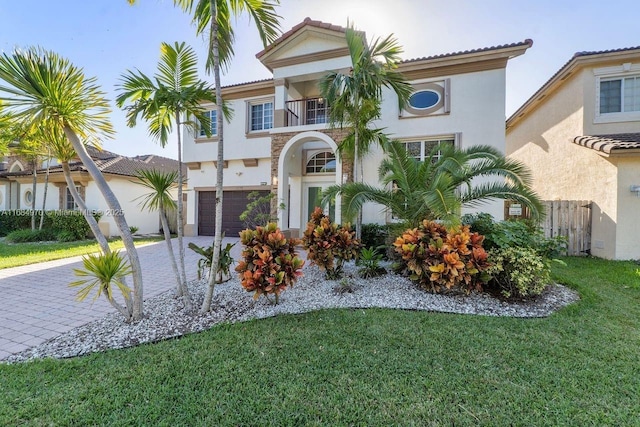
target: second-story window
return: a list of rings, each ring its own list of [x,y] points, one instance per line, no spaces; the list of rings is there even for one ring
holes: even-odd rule
[[[630,76],[632,77],[606,79],[600,80],[600,114],[640,111],[640,76]]]
[[[273,102],[264,102],[262,103],[256,103],[250,105],[250,131],[258,131],[271,129],[273,126]]]
[[[205,114],[209,116],[210,121],[210,125],[211,135],[213,136],[217,136],[217,111],[215,110],[210,110],[205,113]],[[200,123],[199,136],[200,137],[207,137],[205,128]]]

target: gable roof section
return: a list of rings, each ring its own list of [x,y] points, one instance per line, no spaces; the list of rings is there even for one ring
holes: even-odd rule
[[[590,136],[578,136],[573,139],[573,143],[585,147],[607,154],[614,154],[634,152],[640,152],[640,133],[620,133],[622,134],[617,134]]]
[[[598,51],[585,51],[575,53],[572,58],[568,61],[548,80],[515,112],[506,120],[506,128],[508,129],[512,127],[527,114],[543,102],[548,96],[551,93],[557,89],[571,76],[577,71],[586,66],[607,62],[616,61],[637,59],[640,55],[640,46]]]
[[[345,36],[346,29],[340,26],[315,20],[308,17],[285,33],[284,33],[275,41],[257,54],[256,56],[271,72],[275,68],[283,67],[284,66],[340,57],[350,55],[346,43]],[[305,40],[305,37],[310,38],[320,39],[324,38],[331,47],[322,49],[300,52],[295,51],[299,44],[299,40]]]

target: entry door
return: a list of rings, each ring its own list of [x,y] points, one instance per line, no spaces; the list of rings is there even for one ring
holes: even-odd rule
[[[322,198],[322,192],[334,183],[306,183],[304,192],[305,198],[303,212],[303,216],[301,224],[306,224],[309,220],[316,207],[322,207],[324,213],[330,217],[331,221],[335,221],[335,200],[323,206],[321,202]]]

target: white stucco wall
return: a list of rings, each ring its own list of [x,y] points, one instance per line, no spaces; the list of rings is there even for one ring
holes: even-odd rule
[[[419,117],[398,117],[397,96],[387,89],[384,92],[384,100],[382,108],[382,119],[373,126],[383,127],[391,136],[400,140],[449,136],[457,136],[460,146],[464,148],[480,144],[491,145],[505,153],[505,135],[504,128],[505,106],[505,69],[500,69],[466,74],[443,76],[433,79],[416,80],[410,83],[416,84],[434,81],[439,82],[445,79],[450,79],[450,93],[451,107],[449,113]],[[364,181],[369,182],[378,182],[378,167],[383,157],[383,151],[377,147],[365,160]],[[502,199],[489,202],[477,209],[464,209],[463,213],[480,211],[489,213],[497,219],[502,219],[504,212]],[[367,204],[363,211],[363,222],[384,222],[383,206]]]

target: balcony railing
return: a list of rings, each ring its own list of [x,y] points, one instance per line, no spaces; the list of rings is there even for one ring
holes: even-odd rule
[[[327,101],[323,98],[306,98],[304,99],[288,101],[285,104],[285,126],[289,127],[292,126],[307,125],[327,123],[328,119],[329,109]]]

